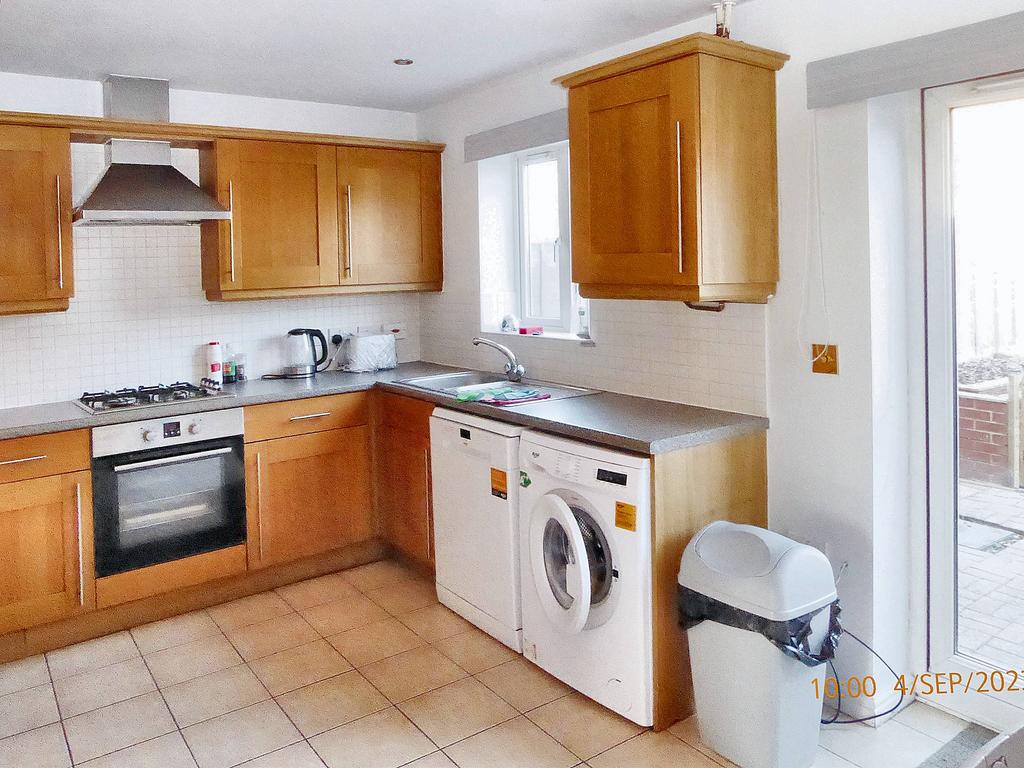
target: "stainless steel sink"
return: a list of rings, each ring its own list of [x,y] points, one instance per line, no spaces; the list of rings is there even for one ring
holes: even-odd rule
[[[411,378],[399,381],[399,383],[442,394],[456,398],[467,393],[512,387],[520,387],[536,391],[548,396],[542,399],[561,399],[592,394],[593,390],[523,378],[522,382],[510,382],[503,374],[475,371],[462,371],[460,372]]]

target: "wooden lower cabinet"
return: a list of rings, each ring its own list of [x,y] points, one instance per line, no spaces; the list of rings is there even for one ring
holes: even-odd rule
[[[30,478],[0,484],[0,549],[3,565],[0,569],[0,634],[70,617],[95,608],[92,530],[91,474],[85,470],[71,473]]]
[[[425,566],[433,566],[434,556],[429,418],[434,406],[430,403],[389,393],[379,393],[374,404],[375,460],[375,484],[376,506],[386,540],[404,556]]]
[[[376,536],[371,495],[369,426],[362,425],[247,444],[245,448],[249,568],[259,568],[322,553]]]

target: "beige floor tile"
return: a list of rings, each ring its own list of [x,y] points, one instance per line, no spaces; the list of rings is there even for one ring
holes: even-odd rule
[[[292,612],[292,609],[276,592],[270,591],[249,596],[207,609],[209,614],[222,630],[226,631],[257,623]]]
[[[734,768],[734,764],[703,743],[700,738],[696,716],[692,716],[676,723],[669,728],[668,732],[680,739],[704,754],[720,765],[730,768]]]
[[[511,660],[518,658],[519,654],[489,635],[475,628],[435,641],[431,644],[457,664],[471,674],[476,674]]]
[[[114,704],[65,720],[64,725],[72,757],[77,764],[154,738],[175,731],[175,724],[160,694],[153,692],[136,698]]]
[[[277,701],[304,736],[309,737],[389,707],[391,703],[355,670],[318,682],[283,695]]]
[[[267,621],[228,631],[226,635],[244,660],[252,660],[320,639],[320,634],[297,613],[290,613]]]
[[[305,742],[300,742],[273,752],[249,762],[244,763],[238,768],[325,768],[324,764],[312,748]]]
[[[220,629],[206,611],[196,611],[133,628],[130,632],[143,655],[186,643],[220,633]]]
[[[390,617],[386,611],[362,595],[351,596],[303,610],[301,614],[319,633],[325,636],[333,635],[350,629],[385,620]]]
[[[81,764],[83,768],[196,768],[196,764],[180,732],[174,732]]]
[[[215,635],[146,655],[145,660],[158,686],[164,688],[239,664],[242,660],[228,640],[222,635]]]
[[[382,660],[366,666],[360,670],[364,676],[393,702],[400,702],[465,677],[464,671],[435,649],[429,646],[423,646]]]
[[[0,738],[9,736],[59,721],[59,715],[52,685],[49,683],[13,693],[0,697]]]
[[[286,602],[296,610],[301,610],[347,597],[351,597],[360,594],[358,589],[341,573],[335,573],[280,587],[276,590]]]
[[[404,614],[399,617],[403,623],[430,643],[439,640],[471,630],[473,625],[445,606],[437,603]]]
[[[571,689],[532,663],[522,658],[517,659],[492,668],[476,675],[478,679],[521,712],[525,712],[569,694]]]
[[[51,681],[44,654],[30,657],[9,663],[0,664],[0,696],[45,684]]]
[[[266,754],[301,740],[301,736],[274,701],[265,701],[183,729],[182,733],[200,768],[227,768]]]
[[[944,742],[951,740],[969,725],[966,721],[930,706],[920,701],[916,701],[896,715],[893,719],[913,729]]]
[[[573,693],[526,713],[528,718],[581,759],[586,760],[637,735],[644,729],[578,693]]]
[[[470,677],[450,684],[405,701],[398,705],[399,709],[438,746],[444,747],[518,715],[517,711],[480,682]]]
[[[667,732],[656,733],[649,730],[587,761],[594,768],[621,768],[625,766],[644,766],[644,768],[720,768],[719,764],[713,761],[699,751]]]
[[[393,615],[401,615],[437,603],[436,587],[434,583],[419,579],[415,579],[392,584],[369,591],[365,595]]]
[[[377,622],[343,632],[327,639],[353,666],[360,667],[417,647],[424,644],[424,640],[396,619],[390,617],[387,621]]]
[[[96,669],[141,655],[129,632],[120,632],[53,651],[46,654],[51,674],[54,680]]]
[[[398,582],[413,579],[420,577],[413,570],[402,564],[389,560],[382,560],[347,570],[342,572],[343,576],[358,589],[365,592]]]
[[[408,764],[403,768],[457,768],[456,764],[442,752],[438,751]]]
[[[145,663],[142,658],[134,658],[123,662],[55,681],[54,689],[62,718],[67,718],[156,690],[154,682]]]
[[[578,758],[524,717],[520,716],[482,732],[446,748],[446,753],[461,768],[567,768],[578,764]],[[640,763],[624,763],[619,766],[640,766]]]
[[[855,764],[850,762],[819,746],[817,750],[815,762],[813,763],[811,768],[860,768]]]
[[[271,693],[276,696],[350,670],[351,666],[333,647],[323,639],[315,642],[280,652],[251,662],[250,666]]]
[[[242,664],[163,689],[165,699],[180,728],[188,726],[269,699],[270,694],[250,669]]]
[[[0,740],[0,768],[70,768],[71,761],[61,724],[57,723]]]
[[[391,708],[347,724],[310,739],[310,743],[329,768],[395,768],[435,751],[436,747],[406,718],[397,709]]]
[[[917,766],[938,749],[943,743],[892,719],[878,728],[861,725],[835,725],[823,727],[820,734],[820,744],[829,751],[851,762],[865,766],[884,765],[888,768],[910,768]]]

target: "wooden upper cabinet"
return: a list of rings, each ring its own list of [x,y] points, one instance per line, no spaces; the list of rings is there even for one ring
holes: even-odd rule
[[[309,143],[221,139],[200,153],[202,185],[233,210],[231,221],[203,223],[203,284],[209,299],[226,300],[402,290],[439,290],[441,286],[441,237],[440,154],[436,151],[341,146]]]
[[[214,286],[222,291],[237,291],[332,286],[338,285],[340,258],[337,211],[336,155],[333,146],[240,140],[219,140],[203,171],[215,177],[203,182],[215,185],[218,200],[232,208],[232,220],[203,224],[207,229],[207,290]]]
[[[8,126],[0,126],[0,314],[67,310],[73,291],[70,156],[70,133],[67,129]]]
[[[368,148],[343,148],[338,148],[338,189],[347,255],[343,267],[345,276],[360,285],[440,284],[441,277],[440,156],[434,153]]]
[[[700,33],[565,76],[557,81],[569,89],[569,122],[572,208],[573,277],[583,296],[599,298],[634,298],[763,302],[774,292],[778,274],[775,96],[775,74],[788,56]]]

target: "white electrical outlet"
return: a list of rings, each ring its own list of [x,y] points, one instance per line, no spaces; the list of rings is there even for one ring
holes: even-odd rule
[[[378,333],[382,332],[382,324],[360,324],[358,327],[358,333]]]
[[[405,321],[397,321],[395,322],[382,323],[382,328],[385,332],[389,332],[393,334],[397,340],[403,340],[408,338],[408,330]]]

